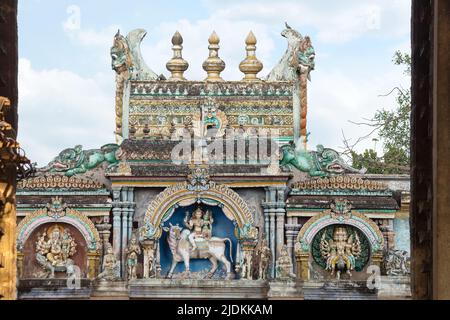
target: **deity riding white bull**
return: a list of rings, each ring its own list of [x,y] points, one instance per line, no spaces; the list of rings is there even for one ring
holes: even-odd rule
[[[172,278],[173,272],[176,266],[179,262],[183,261],[185,265],[185,272],[188,276],[190,272],[190,259],[209,259],[212,265],[212,266],[206,277],[207,278],[211,278],[217,270],[219,261],[223,263],[226,269],[227,275],[226,279],[231,279],[232,275],[231,268],[231,263],[227,259],[225,255],[226,243],[227,240],[230,244],[230,260],[233,262],[231,254],[232,250],[232,241],[228,238],[212,237],[208,239],[204,239],[200,240],[205,244],[197,247],[195,250],[192,250],[192,245],[188,238],[191,230],[183,229],[178,225],[173,225],[169,222],[170,228],[164,227],[164,231],[169,232],[168,237],[168,242],[172,255],[172,263],[167,278]]]

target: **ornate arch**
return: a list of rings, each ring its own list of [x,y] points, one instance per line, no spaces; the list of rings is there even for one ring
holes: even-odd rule
[[[197,202],[204,203],[210,205],[220,205],[227,218],[235,222],[239,230],[254,224],[253,216],[247,204],[237,193],[227,186],[213,182],[209,182],[203,186],[193,186],[187,182],[183,182],[167,188],[159,194],[156,197],[147,208],[144,219],[144,224],[143,237],[148,238],[159,238],[162,232],[161,225],[170,218],[177,207],[182,206],[188,206]]]
[[[90,219],[80,212],[74,209],[66,208],[63,210],[63,214],[51,215],[52,211],[47,208],[36,210],[36,211],[25,217],[19,224],[17,228],[17,242],[19,250],[20,250],[34,230],[45,223],[66,223],[75,227],[83,236],[87,244],[90,251],[97,251],[100,247],[100,237],[98,231]]]
[[[383,236],[377,225],[363,214],[358,212],[353,212],[347,211],[342,214],[337,213],[332,210],[328,210],[312,218],[305,223],[298,234],[296,242],[296,250],[298,253],[305,252],[305,253],[310,251],[311,244],[317,232],[328,226],[340,224],[343,225],[350,225],[362,231],[369,241],[373,253],[376,253],[382,250],[384,242]]]

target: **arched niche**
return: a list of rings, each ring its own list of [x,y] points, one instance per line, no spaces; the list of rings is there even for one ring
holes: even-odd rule
[[[358,212],[351,212],[351,215],[347,218],[334,217],[328,210],[312,218],[305,223],[299,232],[296,242],[296,251],[309,252],[313,240],[316,234],[321,230],[332,225],[347,225],[352,226],[360,230],[367,238],[370,244],[372,252],[376,253],[382,250],[384,242],[383,236],[377,225],[363,214]]]
[[[304,224],[297,237],[295,245],[295,254],[297,265],[297,273],[298,277],[306,280],[310,278],[310,260],[312,256],[311,249],[312,244],[317,234],[321,231],[331,226],[350,226],[360,231],[366,238],[370,246],[370,258],[372,263],[379,266],[381,262],[382,252],[384,244],[384,238],[377,225],[363,214],[355,211],[349,211],[343,215],[336,215],[331,209],[317,215]]]
[[[147,229],[147,236],[155,239],[159,239],[162,233],[161,225],[168,221],[178,207],[183,207],[198,203],[213,206],[220,206],[225,216],[230,220],[234,222],[237,228],[242,229],[246,226],[253,225],[254,219],[246,202],[234,191],[227,186],[210,182],[205,190],[196,190],[189,188],[189,183],[185,182],[166,188],[164,191],[157,195],[147,208],[143,222]]]
[[[81,277],[87,277],[89,268],[87,254],[89,250],[85,238],[75,226],[64,222],[47,222],[41,224],[32,230],[27,239],[21,248],[19,255],[21,259],[19,269],[20,271],[19,278],[40,278],[39,273],[43,273],[43,269],[39,264],[36,258],[36,243],[40,235],[45,231],[48,233],[48,231],[55,227],[61,228],[69,231],[76,244],[76,253],[70,257],[74,262],[74,264],[80,268]],[[55,278],[63,278],[67,277],[66,272],[55,272]]]
[[[47,207],[36,211],[25,217],[19,224],[17,228],[17,247],[20,252],[21,248],[26,242],[35,229],[44,224],[53,223],[64,223],[73,226],[80,232],[88,246],[89,251],[96,251],[101,248],[100,236],[92,221],[80,212],[76,210],[68,208],[65,211],[64,215],[60,216],[49,216]]]

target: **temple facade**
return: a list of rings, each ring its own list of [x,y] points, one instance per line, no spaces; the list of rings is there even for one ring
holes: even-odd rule
[[[307,116],[308,106],[308,80],[315,67],[315,53],[311,39],[286,25],[281,34],[287,41],[286,53],[266,77],[257,76],[264,66],[256,57],[256,37],[251,31],[245,40],[246,55],[239,66],[244,78],[237,81],[225,81],[220,75],[227,65],[220,57],[220,38],[214,31],[208,39],[209,54],[204,61],[205,79],[198,81],[187,80],[184,75],[190,64],[182,58],[183,38],[177,31],[172,38],[173,57],[166,65],[170,75],[158,75],[147,66],[140,53],[140,45],[147,32],[141,29],[133,30],[126,36],[116,33],[111,50],[112,66],[116,79],[115,113],[116,117],[116,141],[94,150],[85,150],[80,146],[63,150],[49,165],[37,169],[35,176],[19,181],[17,196],[17,266],[19,299],[57,298],[62,299],[90,298],[133,299],[169,298],[232,298],[253,299],[288,298],[384,298],[409,296],[409,235],[408,214],[409,178],[401,176],[374,176],[353,168],[335,150],[319,145],[313,150],[308,144]]]

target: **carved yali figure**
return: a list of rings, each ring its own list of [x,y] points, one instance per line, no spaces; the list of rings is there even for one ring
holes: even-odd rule
[[[141,250],[138,242],[135,236],[133,236],[130,240],[130,242],[126,250],[127,259],[128,275],[128,280],[132,280],[137,278],[136,272],[136,268],[138,261],[138,257],[141,253]]]
[[[40,274],[41,277],[47,277],[54,278],[55,272],[68,272],[72,270],[74,265],[73,260],[69,258],[74,256],[76,252],[76,244],[69,231],[60,226],[56,225],[48,229],[48,233],[46,229],[42,234],[38,234],[38,238],[36,244],[36,259],[40,266],[44,269],[44,273]]]
[[[118,161],[116,157],[116,153],[119,148],[119,146],[115,144],[108,144],[103,146],[99,149],[83,150],[82,146],[78,145],[73,148],[69,148],[64,150],[52,161],[46,166],[37,170],[38,172],[61,173],[69,177],[79,174],[83,174],[90,170],[94,169],[99,166],[104,162],[108,163],[108,168],[112,168],[118,164]]]
[[[98,275],[98,279],[100,279],[104,281],[114,281],[120,279],[120,274],[119,263],[116,258],[113,251],[112,245],[109,242],[106,247],[106,252],[103,258],[102,272]]]
[[[351,167],[344,161],[337,151],[328,148],[324,148],[321,144],[317,146],[317,151],[309,151],[305,149],[303,141],[302,143],[292,144],[285,145],[281,147],[282,158],[280,162],[281,168],[286,171],[291,171],[293,167],[300,171],[308,173],[312,177],[326,177],[332,175],[341,175],[345,173],[354,173],[365,174],[366,169],[359,170]]]

